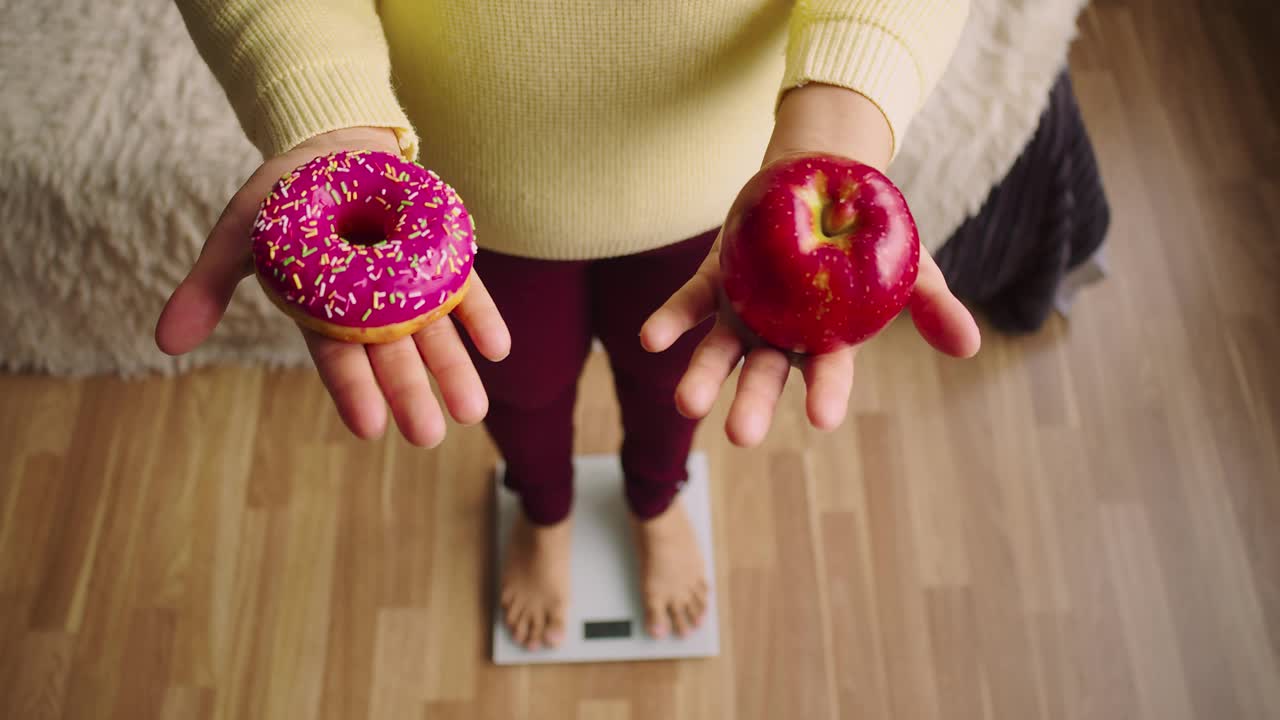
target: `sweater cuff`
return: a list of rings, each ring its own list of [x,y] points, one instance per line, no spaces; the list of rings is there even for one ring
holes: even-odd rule
[[[789,45],[786,69],[779,97],[788,90],[813,81],[846,88],[865,96],[882,111],[890,127],[894,156],[907,126],[923,99],[924,83],[921,68],[904,43],[884,29],[854,20],[830,20],[810,24],[794,29]]]
[[[295,69],[284,75],[264,81],[255,88],[248,117],[253,119],[244,131],[267,158],[277,155],[316,135],[340,129],[365,126],[391,128],[397,136],[401,155],[409,161],[416,160],[419,140],[386,77],[371,77],[367,64],[351,62],[320,64]]]

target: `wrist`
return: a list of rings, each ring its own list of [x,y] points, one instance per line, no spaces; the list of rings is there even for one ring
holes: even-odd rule
[[[840,155],[854,159],[883,171],[892,159],[894,142],[892,130],[884,114],[874,102],[857,92],[845,88],[817,83],[812,83],[786,91],[777,111],[774,131],[763,160],[766,165],[785,155],[806,152],[816,152]]]
[[[401,153],[397,136],[393,129],[385,127],[375,127],[360,126],[338,129],[316,135],[299,144],[295,149],[318,150],[322,152],[357,149],[377,150],[396,155]]]

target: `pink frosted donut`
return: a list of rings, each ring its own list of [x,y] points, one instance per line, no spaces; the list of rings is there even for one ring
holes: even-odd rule
[[[343,342],[385,343],[412,333],[451,311],[467,291],[476,249],[472,219],[455,191],[433,172],[384,152],[352,151],[316,158],[280,179],[265,198],[254,225],[252,237],[254,266],[260,283],[277,306],[301,325]]]

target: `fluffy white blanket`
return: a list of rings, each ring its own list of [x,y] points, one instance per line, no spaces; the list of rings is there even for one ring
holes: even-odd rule
[[[115,3],[91,0],[20,3],[0,27],[0,218],[0,367],[62,374],[168,372],[216,362],[299,364],[308,361],[297,333],[253,283],[243,283],[222,326],[201,349],[182,359],[167,358],[153,346],[152,326],[169,290],[181,279],[225,201],[261,159],[242,135],[218,85],[198,57],[170,0]],[[890,172],[910,200],[927,245],[934,248],[978,206],[1012,164],[1032,133],[1075,30],[1075,18],[1087,0],[972,0],[973,11],[956,59],[910,131],[909,140]]]

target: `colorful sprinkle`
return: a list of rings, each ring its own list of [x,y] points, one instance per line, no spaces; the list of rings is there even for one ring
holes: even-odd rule
[[[457,196],[436,174],[383,153],[347,152],[316,159],[279,179],[253,224],[254,262],[268,290],[316,318],[346,326],[368,325],[376,309],[379,318],[374,325],[400,324],[443,302],[465,282],[476,250],[469,217]],[[337,235],[338,224],[364,220],[371,215],[388,230],[387,238],[372,245],[355,245]],[[439,297],[434,305],[426,297]]]

